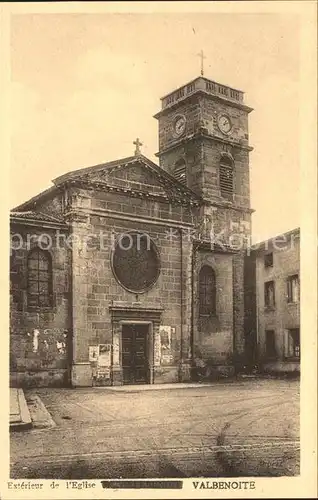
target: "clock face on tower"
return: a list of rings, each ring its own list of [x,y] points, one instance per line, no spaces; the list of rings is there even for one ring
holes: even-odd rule
[[[225,134],[229,134],[232,128],[232,126],[230,118],[226,115],[220,115],[218,118],[218,126],[222,133],[223,132]]]
[[[173,128],[174,135],[178,137],[179,136],[180,136],[184,133],[186,124],[186,118],[182,115],[178,115],[174,121]]]

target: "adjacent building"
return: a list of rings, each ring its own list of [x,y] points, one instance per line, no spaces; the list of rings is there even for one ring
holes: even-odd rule
[[[251,309],[250,321],[247,331],[251,333],[253,339],[254,357],[262,371],[269,372],[300,372],[300,366],[300,261],[300,230],[298,228],[255,245],[251,249],[249,258],[250,280],[249,294]],[[257,334],[253,336],[253,329]]]

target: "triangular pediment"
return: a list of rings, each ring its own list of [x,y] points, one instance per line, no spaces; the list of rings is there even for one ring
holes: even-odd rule
[[[160,198],[193,204],[196,204],[201,200],[194,192],[179,182],[172,176],[150,160],[141,155],[137,157],[132,157],[88,168],[73,172],[59,178],[54,181],[56,185],[67,183],[85,185],[99,189],[114,189],[128,193],[143,193],[149,197]]]
[[[159,193],[164,193],[163,186],[159,183],[158,174],[148,168],[141,162],[135,162],[131,164],[102,170],[96,173],[88,175],[87,179],[91,182],[104,182],[114,187],[128,187],[133,190],[149,190]]]

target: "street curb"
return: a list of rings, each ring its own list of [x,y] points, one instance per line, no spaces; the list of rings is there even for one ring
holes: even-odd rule
[[[26,401],[24,394],[23,389],[19,388],[17,390],[18,397],[18,401],[20,413],[20,421],[18,422],[14,422],[10,424],[10,432],[13,431],[23,431],[32,428],[32,422],[29,410]]]
[[[113,386],[94,386],[94,389],[125,393],[141,392],[154,391],[159,391],[163,390],[168,391],[172,390],[195,389],[215,387],[219,387],[225,385],[238,385],[242,387],[244,380],[229,380],[225,379],[220,381],[209,382],[183,383],[152,384],[129,385]]]
[[[29,411],[32,417],[33,425],[33,429],[44,429],[56,427],[56,424],[51,415],[38,395],[32,394],[33,395],[28,394]]]

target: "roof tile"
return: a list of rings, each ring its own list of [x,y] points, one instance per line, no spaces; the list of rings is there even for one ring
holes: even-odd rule
[[[46,213],[34,211],[11,211],[10,213],[10,217],[36,221],[45,222],[64,223],[64,222],[63,218],[55,215],[54,216]]]

